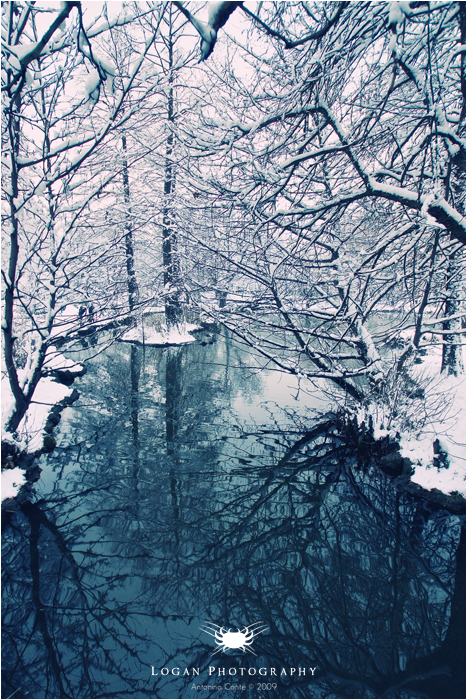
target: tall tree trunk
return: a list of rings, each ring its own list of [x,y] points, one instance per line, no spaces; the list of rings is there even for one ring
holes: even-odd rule
[[[450,317],[462,314],[462,300],[464,296],[465,283],[464,264],[462,252],[450,254],[448,266],[444,315],[448,320],[443,323],[443,350],[441,372],[455,376],[464,371],[463,360],[462,333],[458,332],[465,328],[465,318],[454,319]],[[451,185],[454,204],[465,215],[465,149],[459,149],[452,159],[451,169],[446,178],[446,193],[449,197],[449,185]],[[461,51],[460,55],[461,63],[461,70],[460,83],[462,95],[461,113],[459,119],[459,124],[465,119],[466,111],[466,64],[465,51]],[[459,23],[460,31],[459,44],[464,47],[466,40],[466,11],[465,2],[459,2]],[[445,331],[458,331],[452,334]]]
[[[465,329],[465,322],[464,318],[452,318],[461,315],[462,309],[461,299],[464,286],[464,279],[463,264],[461,254],[450,254],[448,268],[448,277],[446,287],[447,296],[444,307],[444,315],[447,320],[443,322],[442,326],[443,332],[443,348],[441,372],[450,375],[456,376],[464,371],[463,362],[462,330]]]
[[[172,200],[175,187],[175,173],[173,159],[175,117],[174,110],[173,67],[173,43],[171,32],[168,39],[169,61],[169,76],[168,107],[167,111],[168,133],[166,145],[166,154],[164,184],[164,193],[165,203],[163,211],[162,245],[163,259],[163,269],[165,312],[166,323],[168,330],[178,325],[181,319],[180,284],[180,268],[177,247],[177,237],[174,225],[173,204]]]
[[[14,432],[18,426],[28,407],[28,401],[19,381],[14,354],[14,344],[17,339],[14,334],[14,311],[15,289],[19,252],[19,223],[15,200],[18,196],[18,164],[20,141],[20,116],[22,101],[22,90],[18,87],[15,99],[8,90],[7,96],[11,101],[11,111],[7,112],[8,120],[6,128],[8,135],[11,159],[9,177],[9,190],[7,196],[10,214],[9,231],[10,243],[7,278],[3,272],[5,286],[4,295],[4,316],[2,324],[2,329],[4,341],[3,346],[4,359],[10,386],[15,402],[15,408],[7,426],[8,430]],[[10,15],[13,11],[15,3],[10,3]]]
[[[133,311],[138,301],[139,293],[134,264],[134,253],[133,236],[129,181],[128,173],[127,150],[126,136],[122,135],[123,161],[123,180],[124,192],[125,214],[125,245],[129,309]]]
[[[19,250],[19,221],[13,198],[10,203],[11,221],[9,272],[9,280],[12,284],[6,283],[5,298],[4,350],[10,385],[15,401],[15,407],[6,425],[8,431],[15,432],[26,414],[37,386],[41,378],[48,347],[48,341],[53,328],[56,303],[56,293],[55,289],[57,265],[57,255],[55,245],[54,225],[55,215],[51,185],[49,183],[46,189],[48,193],[48,211],[49,215],[48,234],[52,253],[49,268],[50,294],[48,300],[48,323],[35,337],[35,350],[27,375],[21,387],[19,383],[17,368],[14,356],[14,344],[17,339],[13,334],[14,308],[14,281],[17,276],[17,265]],[[21,95],[20,90],[14,103],[18,110],[12,115],[13,131],[14,136],[10,141],[14,146],[11,150],[11,192],[14,198],[18,195],[18,164],[20,140],[20,119]],[[44,134],[44,144],[47,155],[50,151],[49,126],[43,88],[40,90]],[[44,164],[44,176],[48,177],[51,170],[50,158],[46,157]]]

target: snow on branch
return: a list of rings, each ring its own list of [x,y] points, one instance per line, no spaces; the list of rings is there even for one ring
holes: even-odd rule
[[[323,37],[338,20],[344,10],[350,3],[348,2],[340,2],[334,15],[319,29],[312,32],[297,40],[290,40],[282,34],[273,29],[259,18],[258,16],[249,10],[246,6],[241,3],[243,11],[257,23],[267,34],[284,42],[285,48],[288,49],[294,48],[300,45]]]
[[[73,7],[80,8],[80,2],[73,0],[72,1],[63,3],[64,7],[39,41],[33,43],[26,47],[17,45],[13,47],[9,45],[8,50],[16,55],[19,61],[21,68],[21,72],[16,73],[13,78],[12,83],[6,87],[10,88],[19,81],[21,76],[25,75],[27,66],[39,57],[53,34],[68,17]]]
[[[201,53],[200,62],[206,60],[211,54],[217,40],[217,34],[219,29],[224,26],[230,16],[237,6],[242,6],[243,2],[230,1],[228,2],[209,2],[209,17],[207,23],[202,22],[198,19],[184,7],[182,2],[173,2],[195,28],[201,37],[200,51]]]
[[[450,232],[451,236],[465,245],[466,241],[466,223],[465,218],[458,212],[441,196],[432,199],[426,208],[427,212],[435,220],[437,224],[445,228]],[[426,201],[432,195],[420,195],[408,189],[377,182],[374,178],[370,177],[370,189],[368,194],[371,196],[377,196],[397,202],[408,207],[422,212],[424,206]]]

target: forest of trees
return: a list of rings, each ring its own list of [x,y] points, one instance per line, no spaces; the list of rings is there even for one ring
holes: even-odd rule
[[[15,401],[5,426],[10,433],[19,427],[43,374],[48,352],[86,334],[98,337],[97,348],[115,337],[108,330],[124,330],[150,308],[163,307],[168,330],[182,326],[187,314],[219,323],[268,365],[307,379],[326,378],[356,402],[385,397],[428,345],[442,347],[441,371],[450,375],[463,371],[461,353],[464,330],[465,170],[465,2],[169,2],[71,3],[2,2],[2,197],[3,371]]]

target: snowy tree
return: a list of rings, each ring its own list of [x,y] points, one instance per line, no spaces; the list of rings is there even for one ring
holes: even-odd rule
[[[462,2],[431,6],[415,3],[340,4],[330,13],[324,3],[263,3],[260,16],[245,10],[259,29],[226,69],[215,51],[207,63],[212,66],[210,90],[216,90],[216,114],[210,109],[192,131],[199,152],[209,154],[192,186],[206,192],[206,168],[211,167],[210,191],[236,206],[244,216],[245,248],[227,256],[222,244],[209,246],[212,254],[230,261],[252,296],[247,318],[241,304],[215,315],[269,361],[293,373],[329,377],[357,398],[366,393],[360,377],[367,377],[371,391],[395,364],[399,370],[432,338],[444,338],[458,348],[461,340],[459,266],[465,244],[463,177],[465,165],[465,43]],[[382,327],[372,328],[373,317],[392,308],[392,315]],[[235,67],[243,65],[244,79]]]
[[[77,337],[96,323],[115,321],[162,292],[168,326],[177,326],[186,294],[277,368],[300,375],[331,379],[356,399],[377,388],[393,366],[398,371],[433,339],[444,345],[444,370],[458,372],[463,310],[462,275],[465,240],[464,195],[465,145],[465,7],[463,3],[259,3],[255,12],[245,3],[210,3],[203,23],[191,3],[122,6],[120,14],[111,17],[105,3],[99,15],[75,1],[54,8],[10,2],[3,7],[4,163],[4,362],[15,404],[7,427],[17,429],[43,373],[48,351],[64,337]],[[194,52],[181,53],[190,24],[201,39],[201,64],[196,68]],[[249,33],[232,42],[225,33],[241,20]],[[375,328],[374,316],[392,310],[387,323]]]
[[[166,125],[167,129],[164,171],[164,201],[162,221],[162,239],[163,273],[165,308],[165,317],[168,331],[179,326],[181,319],[181,274],[174,206],[174,196],[176,184],[176,156],[177,150],[175,142],[176,138],[176,88],[174,84],[174,75],[176,68],[174,64],[174,50],[177,37],[177,31],[174,25],[174,18],[170,7],[167,22],[167,33],[165,41],[167,56],[166,69],[168,82],[167,87],[167,108]]]
[[[139,79],[142,66],[155,38],[154,28],[147,32],[137,20],[149,13],[136,7],[129,13],[124,6],[120,15],[111,19],[105,14],[88,19],[79,2],[62,3],[58,11],[13,2],[4,4],[2,18],[4,41],[2,50],[3,68],[4,119],[2,132],[4,161],[2,186],[5,204],[3,223],[4,249],[4,316],[2,324],[5,368],[14,400],[6,428],[14,432],[23,418],[44,371],[47,355],[60,337],[72,335],[80,330],[86,316],[89,324],[118,316],[119,308],[111,308],[111,299],[101,272],[114,266],[127,234],[110,230],[99,200],[117,178],[121,180],[125,167],[118,148],[121,129],[140,113],[141,101],[151,93],[154,83]],[[126,73],[106,58],[104,37],[113,38],[117,29],[129,23],[135,28],[134,44],[138,44],[137,56]],[[163,7],[149,10],[157,29]]]

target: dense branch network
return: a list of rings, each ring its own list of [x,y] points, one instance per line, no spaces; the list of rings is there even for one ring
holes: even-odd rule
[[[3,7],[4,49],[3,194],[6,205],[3,222],[7,253],[2,271],[4,290],[4,366],[16,407],[8,428],[18,428],[55,345],[94,332],[96,318],[103,324],[142,322],[144,307],[164,308],[167,326],[179,328],[187,313],[211,317],[257,354],[263,363],[308,379],[328,378],[356,401],[381,390],[388,377],[433,342],[443,346],[443,367],[457,373],[463,332],[462,262],[465,245],[465,7],[463,3],[259,3],[256,12],[242,2],[212,3],[204,10],[185,2],[124,6],[113,16],[109,4],[93,15],[80,2],[68,2],[53,10],[11,2]],[[375,327],[375,316],[391,312],[388,323]],[[201,63],[197,63],[195,43],[201,37]]]

